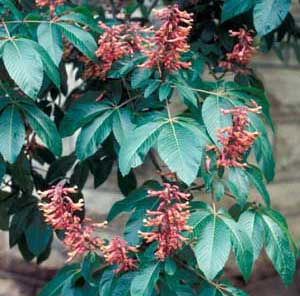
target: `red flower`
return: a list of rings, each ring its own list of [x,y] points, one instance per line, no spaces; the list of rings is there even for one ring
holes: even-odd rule
[[[249,112],[258,113],[262,109],[253,102],[256,106],[253,108],[243,106],[231,109],[223,110],[223,114],[232,114],[233,118],[233,125],[229,127],[223,128],[218,130],[217,135],[219,141],[223,146],[220,156],[217,162],[217,166],[232,167],[237,167],[244,168],[247,164],[242,162],[244,153],[248,151],[255,141],[259,134],[258,132],[250,132],[245,128],[249,125],[249,121],[247,115]]]
[[[237,37],[239,41],[235,44],[231,53],[226,53],[226,61],[219,62],[219,66],[225,69],[234,71],[236,73],[248,73],[247,65],[249,64],[252,57],[255,51],[255,47],[252,46],[253,42],[252,31],[246,31],[245,29],[241,29],[238,31],[234,31],[230,30],[229,33],[231,37]]]
[[[83,254],[88,251],[92,251],[101,248],[103,244],[101,239],[97,237],[93,237],[93,234],[96,228],[103,228],[108,222],[100,223],[93,223],[92,220],[87,218],[81,221],[79,217],[75,215],[75,212],[84,210],[83,209],[84,204],[81,198],[77,204],[73,202],[69,195],[77,192],[77,187],[67,188],[63,187],[62,183],[59,184],[46,191],[39,193],[41,200],[39,206],[47,223],[51,225],[56,230],[65,230],[65,236],[63,241],[68,251],[68,261],[71,261],[75,256]]]
[[[111,69],[113,62],[118,60],[127,55],[132,55],[135,51],[139,51],[142,47],[142,43],[147,41],[141,35],[149,30],[141,27],[139,24],[127,24],[115,25],[111,27],[106,26],[104,23],[100,22],[99,25],[104,31],[99,40],[99,47],[96,53],[97,57],[101,60],[102,64],[102,72],[101,74],[103,79],[105,79],[107,72]]]
[[[139,233],[148,244],[154,241],[158,241],[158,246],[155,254],[159,260],[165,260],[165,258],[169,256],[175,251],[183,247],[183,244],[187,239],[180,234],[184,231],[189,231],[192,229],[186,224],[190,214],[188,201],[190,194],[180,192],[178,186],[167,184],[165,184],[165,189],[160,191],[148,191],[148,194],[152,197],[156,197],[160,199],[160,203],[156,211],[152,211],[148,210],[147,213],[148,218],[144,220],[144,226],[149,227],[154,227],[153,231]]]
[[[117,264],[119,266],[113,271],[116,273],[122,272],[126,272],[130,270],[133,270],[137,268],[136,261],[135,259],[131,258],[128,257],[128,253],[131,252],[135,253],[138,251],[136,247],[128,246],[127,242],[121,238],[117,236],[112,239],[109,245],[105,246],[102,247],[102,251],[105,257],[106,262],[110,264],[111,265]]]
[[[156,17],[162,22],[160,29],[155,32],[154,36],[149,38],[149,46],[143,50],[148,59],[141,67],[150,68],[155,67],[160,69],[161,67],[169,72],[178,70],[183,68],[185,69],[190,67],[190,63],[180,61],[182,53],[187,52],[190,48],[187,42],[192,26],[192,14],[179,10],[178,6],[177,4],[167,7],[155,13]]]

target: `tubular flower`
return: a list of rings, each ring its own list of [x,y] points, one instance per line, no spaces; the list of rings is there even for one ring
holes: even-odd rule
[[[35,1],[37,6],[40,7],[49,6],[50,12],[50,13],[51,18],[54,14],[55,8],[60,5],[64,4],[65,0],[37,0]]]
[[[106,222],[100,223],[93,223],[91,219],[85,218],[82,222],[79,217],[75,216],[73,218],[73,222],[68,225],[65,229],[65,236],[63,242],[65,246],[68,251],[68,261],[70,261],[75,257],[79,255],[83,255],[85,253],[89,251],[93,251],[99,249],[101,249],[103,245],[103,241],[97,237],[93,237],[94,231],[99,228],[103,228],[107,223]]]
[[[113,271],[116,273],[122,272],[126,272],[130,270],[133,270],[137,268],[136,261],[135,259],[131,258],[128,257],[128,253],[131,252],[135,253],[139,251],[137,249],[136,247],[128,246],[128,243],[120,237],[116,236],[111,241],[108,246],[103,246],[102,249],[101,249],[104,255],[106,262],[110,264],[111,265],[117,264],[119,266]]]
[[[61,230],[65,229],[69,224],[73,222],[73,216],[75,211],[82,211],[84,206],[82,198],[76,203],[73,202],[69,195],[77,192],[77,187],[68,188],[64,188],[60,182],[58,185],[54,186],[50,189],[43,192],[38,192],[42,202],[39,203],[39,207],[43,214],[46,222],[52,226],[56,230]]]
[[[152,243],[154,241],[158,241],[158,246],[155,255],[160,260],[165,260],[165,258],[169,256],[175,251],[183,247],[183,244],[187,239],[180,234],[184,231],[191,231],[191,228],[187,225],[187,221],[190,215],[188,201],[190,194],[180,192],[178,186],[167,184],[165,184],[165,189],[158,191],[148,191],[149,196],[159,198],[160,202],[157,210],[153,211],[147,210],[147,219],[144,220],[144,226],[149,227],[154,227],[154,231],[144,232],[140,232],[141,237],[148,243]]]
[[[190,67],[190,62],[180,62],[181,54],[188,51],[190,47],[187,43],[188,37],[192,28],[192,14],[179,10],[178,6],[177,4],[167,7],[156,12],[155,15],[162,23],[160,29],[156,31],[153,37],[149,37],[149,46],[144,48],[144,52],[148,59],[141,67],[148,68],[156,67],[160,69],[160,67],[169,72],[175,71],[183,68],[185,69]]]
[[[222,111],[224,115],[227,114],[231,114],[233,117],[233,125],[229,127],[223,128],[218,130],[217,135],[219,141],[223,146],[220,156],[217,162],[217,166],[233,167],[237,167],[244,168],[247,164],[242,162],[244,153],[248,151],[260,133],[256,132],[250,132],[245,128],[249,125],[249,121],[247,116],[248,112],[259,113],[262,108],[255,103],[255,107],[251,108],[243,106],[225,110]]]
[[[226,54],[226,61],[219,62],[219,66],[225,69],[238,73],[247,74],[249,71],[247,67],[256,49],[252,46],[253,42],[252,31],[247,31],[241,28],[239,31],[234,31],[230,30],[229,33],[231,37],[238,37],[238,43],[234,45],[232,52]]]
[[[115,25],[111,27],[106,26],[103,22],[99,22],[99,26],[105,31],[100,37],[99,42],[99,47],[96,52],[96,56],[101,60],[102,64],[102,70],[101,75],[104,80],[107,72],[111,69],[113,62],[114,62],[127,55],[132,55],[136,51],[141,50],[142,46],[142,43],[147,41],[140,35],[148,30],[139,26],[139,24],[127,24]]]
[[[56,230],[64,230],[65,234],[63,242],[68,252],[68,261],[71,261],[75,256],[80,255],[88,251],[92,251],[96,249],[100,249],[103,245],[102,240],[97,237],[93,237],[93,233],[97,228],[101,228],[105,226],[107,222],[101,223],[93,223],[91,219],[87,218],[81,221],[79,217],[75,215],[75,212],[83,210],[84,204],[81,198],[77,203],[73,202],[69,195],[77,192],[77,187],[67,188],[63,187],[62,183],[59,184],[46,191],[39,193],[41,200],[39,204],[40,209],[42,212],[46,222],[52,226]]]

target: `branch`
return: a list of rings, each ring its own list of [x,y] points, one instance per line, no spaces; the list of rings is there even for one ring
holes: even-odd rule
[[[109,0],[111,6],[113,18],[116,19],[117,15],[117,9],[115,5],[114,0]]]

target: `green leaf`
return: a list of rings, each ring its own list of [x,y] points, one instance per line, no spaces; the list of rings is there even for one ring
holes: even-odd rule
[[[130,292],[131,296],[151,296],[153,291],[155,287],[156,281],[157,281],[159,277],[160,267],[160,262],[156,262],[147,265],[139,270],[138,274],[135,277],[132,282]]]
[[[149,80],[149,84],[146,88],[144,92],[144,97],[147,98],[152,94],[158,89],[160,85],[160,81],[156,80]]]
[[[130,133],[132,132],[135,127],[135,126],[132,121],[132,117],[133,117],[132,113],[129,109],[125,108],[119,108],[114,112],[113,119],[113,127],[112,127],[114,135],[116,139],[120,146],[122,146],[125,141]]]
[[[80,268],[78,264],[76,263],[65,267],[59,271],[57,275],[49,282],[44,287],[38,295],[39,296],[60,296],[61,290],[66,283],[76,275],[80,273]]]
[[[205,218],[206,218],[211,214],[209,211],[205,210],[197,210],[191,214],[188,221],[188,225],[192,227],[192,232],[188,234],[189,237],[193,239],[194,238],[198,239],[200,237],[203,225],[207,222]]]
[[[100,27],[98,25],[96,20],[91,16],[87,16],[81,13],[69,13],[64,15],[59,18],[59,21],[69,21],[81,24],[87,26],[96,32],[102,33],[102,31]]]
[[[264,183],[263,177],[260,170],[256,167],[251,165],[248,165],[245,170],[246,174],[247,174],[249,179],[251,183],[260,194],[262,197],[265,203],[269,208],[270,205],[270,197],[268,192]]]
[[[111,132],[112,128],[112,115],[115,110],[108,110],[96,118],[90,123],[86,125],[82,128],[81,132],[77,139],[76,146],[76,152],[79,159],[83,160],[93,155],[97,151],[104,140],[108,137]]]
[[[93,275],[97,269],[99,269],[102,263],[103,263],[101,257],[100,257],[94,252],[90,252],[84,257],[81,268],[81,273],[84,278],[91,286],[95,286],[95,282],[96,280]]]
[[[131,284],[134,277],[136,273],[134,272],[128,272],[119,277],[112,291],[111,296],[125,296],[129,295]]]
[[[29,225],[26,229],[25,234],[28,247],[30,252],[36,256],[40,255],[47,249],[48,245],[52,238],[52,230],[50,226],[44,222],[44,221],[39,212],[40,211],[36,211],[34,214],[33,219]]]
[[[217,180],[215,182],[214,180],[213,187],[213,193],[215,201],[219,202],[220,201],[223,199],[225,192],[224,184],[221,181]]]
[[[112,287],[114,276],[113,268],[108,268],[103,272],[99,285],[99,295],[104,296],[109,296],[112,294],[110,294]]]
[[[78,129],[91,121],[105,111],[111,108],[108,104],[101,103],[93,101],[91,102],[87,101],[81,101],[73,103],[70,108],[66,112],[64,117],[60,124],[60,132],[62,137],[66,137],[70,136]],[[91,93],[92,98],[97,98],[97,94]],[[89,94],[81,98],[84,100],[85,98],[89,99]]]
[[[194,91],[190,88],[188,84],[183,81],[181,82],[185,84],[176,84],[176,89],[182,101],[185,103],[185,101],[189,102],[190,103],[194,106],[197,107],[198,105],[198,99]]]
[[[248,177],[244,169],[231,167],[229,169],[228,180],[236,186],[238,196],[236,196],[238,203],[243,207],[246,203],[249,195],[249,191],[250,187]]]
[[[6,165],[1,156],[0,159],[0,183],[1,183],[6,172]],[[0,199],[1,201],[1,197]]]
[[[45,71],[48,77],[54,84],[59,90],[60,86],[60,74],[54,62],[45,49],[37,43],[33,42],[32,41],[33,44],[32,45],[36,50],[38,54],[39,54],[43,64],[44,68]]]
[[[134,89],[141,87],[147,84],[149,79],[153,72],[153,70],[149,69],[141,69],[137,68],[133,73],[131,77],[131,87]]]
[[[238,222],[249,237],[252,243],[253,247],[253,260],[255,261],[258,257],[260,254],[261,250],[263,246],[264,238],[264,228],[261,217],[254,211],[246,211],[239,217],[239,221]]]
[[[203,147],[200,141],[192,131],[177,123],[174,118],[174,121],[171,120],[166,124],[163,127],[158,138],[157,144],[157,148],[160,158],[166,163],[170,170],[176,173],[180,179],[181,179],[188,185],[192,183],[195,179],[197,175],[201,163],[202,153]]]
[[[136,189],[137,185],[137,180],[132,170],[128,175],[127,175],[123,177],[121,173],[118,170],[118,183],[120,190],[124,196],[128,196],[132,191]]]
[[[269,140],[265,125],[261,119],[258,115],[253,113],[249,113],[248,116],[250,120],[250,131],[259,131],[259,135],[254,143],[253,147],[256,159],[260,167],[263,172],[265,177],[268,182],[272,181],[274,179],[275,171],[275,163],[273,155],[272,148],[271,144]]]
[[[11,0],[2,0],[3,4],[5,4],[16,18],[16,19],[21,20],[23,19],[23,17],[20,11],[19,11]]]
[[[173,90],[169,83],[165,83],[161,84],[161,85],[159,89],[159,97],[160,101],[163,101],[167,99],[171,96]]]
[[[255,4],[253,13],[254,25],[256,30],[259,35],[263,36],[277,28],[283,21],[286,17],[288,13],[290,8],[291,2],[290,0],[256,0],[256,4]]]
[[[33,105],[28,105],[22,104],[22,109],[29,124],[38,136],[42,141],[55,155],[60,156],[62,152],[62,141],[54,122],[43,112],[37,107]]]
[[[115,202],[108,214],[107,219],[109,222],[111,221],[118,215],[122,212],[129,212],[137,206],[137,204],[147,199],[148,199],[148,191],[149,189],[154,190],[159,190],[161,189],[161,185],[156,181],[155,181],[149,180],[151,181],[146,182],[143,186],[130,193],[127,197],[122,200]]]
[[[88,32],[80,28],[79,26],[73,25],[66,23],[57,23],[57,25],[61,28],[62,32],[65,37],[69,41],[82,53],[90,59],[92,60],[96,60],[96,57],[95,53],[97,49],[97,44],[94,39],[92,35]]]
[[[224,22],[247,11],[248,11],[254,6],[256,1],[254,0],[226,0],[223,7],[222,12],[222,17],[221,15],[222,22]]]
[[[149,151],[156,141],[160,131],[162,127],[165,123],[164,121],[153,121],[138,127],[134,129],[132,133],[128,135],[127,140],[123,144],[120,150],[119,157],[119,167],[121,172],[123,176],[129,173],[131,168],[136,166],[137,157],[140,153],[142,157]],[[140,162],[137,163],[139,166]]]
[[[37,32],[37,36],[39,44],[46,50],[54,62],[56,66],[58,66],[61,60],[63,53],[63,45],[62,38],[59,26],[52,22],[49,22],[45,23],[41,23],[38,27]]]
[[[43,81],[43,64],[41,59],[39,55],[33,47],[27,42],[23,39],[18,39],[14,40],[11,40],[6,43],[3,50],[3,60],[5,67],[7,71],[10,76],[21,89],[27,95],[32,98],[36,98],[41,88]]]
[[[168,257],[165,262],[164,269],[167,274],[172,276],[173,275],[176,273],[177,267],[176,263],[172,258]]]
[[[20,153],[24,143],[25,139],[25,128],[23,122],[19,113],[15,106],[9,106],[1,113],[0,118],[0,139],[1,137],[0,146],[0,152],[5,160],[10,163],[14,163]]]
[[[286,286],[289,286],[292,282],[295,271],[296,265],[296,261],[294,256],[290,249],[289,243],[289,239],[285,233],[277,223],[267,215],[261,215],[264,222],[265,230],[265,246],[266,252],[268,256],[272,262],[276,270],[279,274],[283,281]]]
[[[224,98],[212,95],[209,95],[205,100],[202,109],[202,117],[208,133],[211,138],[220,149],[222,146],[218,140],[217,136],[217,132],[220,128],[224,128],[232,125],[232,119],[230,115],[225,115],[222,113],[222,109],[229,109],[230,105]]]
[[[219,272],[223,269],[226,262],[229,256],[231,247],[231,241],[230,243],[231,234],[224,222],[214,214],[211,214],[203,221],[199,236],[199,238],[196,242],[192,247],[196,257],[197,261],[199,267],[206,277],[207,279],[211,280],[215,278]]]
[[[253,265],[253,250],[252,243],[250,239],[247,234],[241,226],[230,217],[225,216],[221,216],[222,221],[226,224],[229,229],[231,233],[232,245],[234,254],[239,268],[242,273],[245,280],[248,280],[252,271]]]

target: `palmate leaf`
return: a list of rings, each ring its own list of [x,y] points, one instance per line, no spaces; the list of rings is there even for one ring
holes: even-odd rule
[[[253,113],[248,113],[248,117],[250,120],[250,131],[259,131],[259,136],[254,143],[253,147],[256,159],[260,167],[263,172],[265,177],[268,182],[272,181],[274,179],[275,171],[275,163],[271,144],[269,140],[265,125],[258,115]]]
[[[264,180],[261,171],[256,167],[252,165],[248,165],[245,169],[246,174],[247,174],[250,181],[258,192],[259,192],[263,199],[266,205],[266,206],[270,206],[270,197],[268,192],[264,183]]]
[[[200,228],[199,238],[196,242],[192,247],[196,257],[199,268],[203,272],[207,279],[211,280],[215,278],[219,272],[223,269],[226,262],[229,256],[231,247],[231,241],[230,243],[231,234],[228,228],[224,222],[215,214],[211,214],[203,220],[201,230]]]
[[[263,246],[264,238],[264,227],[263,222],[259,214],[258,214],[254,211],[245,211],[240,217],[238,222],[241,226],[244,231],[249,237],[251,241],[253,248],[253,260],[255,261],[258,257],[260,254],[261,250]]]
[[[253,13],[254,25],[257,32],[261,36],[265,35],[278,27],[283,21],[287,15],[290,9],[291,1],[289,0],[257,0],[254,9]]]
[[[230,217],[231,216],[224,215],[220,216],[222,220],[230,230],[233,250],[238,266],[243,275],[244,279],[247,280],[249,279],[252,270],[253,264],[253,250],[252,243],[249,237],[240,224],[239,224]]]
[[[61,29],[62,32],[65,37],[69,41],[81,52],[90,59],[92,60],[96,60],[96,56],[95,53],[97,49],[97,44],[92,35],[78,26],[69,24],[68,23],[58,22],[57,24]]]
[[[38,26],[37,33],[38,41],[41,46],[46,50],[54,62],[56,66],[58,66],[61,60],[63,53],[63,44],[62,37],[60,29],[61,28],[54,23],[50,22],[48,23],[42,23]]]
[[[112,127],[114,135],[116,139],[120,146],[124,143],[128,136],[133,130],[135,126],[132,121],[133,121],[133,115],[129,108],[119,108],[117,109],[116,109],[113,115],[113,123]]]
[[[27,119],[29,124],[42,141],[55,155],[60,156],[62,152],[62,141],[54,122],[43,112],[39,108],[34,105],[30,105],[22,104],[21,107],[25,114],[26,119]]]
[[[108,104],[104,103],[95,102],[95,98],[98,95],[92,92],[88,93],[73,104],[71,106],[67,111],[60,125],[60,133],[62,137],[67,137],[72,135],[76,130],[90,122],[95,118],[104,112],[110,109],[112,107]],[[93,101],[84,101],[90,98],[90,95],[93,99]]]
[[[66,266],[60,270],[56,276],[49,282],[47,284],[40,292],[37,296],[57,296],[61,295],[61,291],[65,284],[76,275],[80,273],[80,268],[79,264],[76,263],[71,265]]]
[[[160,131],[162,127],[166,122],[162,120],[158,120],[156,121],[147,123],[136,128],[134,130],[128,137],[121,148],[119,155],[119,167],[122,174],[124,176],[128,174],[131,168],[136,166],[137,156],[141,155],[142,157],[149,151],[156,141]],[[139,161],[138,165],[141,163]]]
[[[287,235],[278,224],[270,217],[266,215],[261,215],[264,223],[265,235],[265,246],[266,252],[268,256],[272,262],[276,270],[279,274],[283,281],[287,287],[292,281],[296,266],[296,262],[295,257],[291,251],[289,243],[289,239]]]
[[[21,89],[25,94],[32,98],[36,98],[39,92],[43,82],[43,64],[42,60],[40,56],[34,48],[34,47],[27,42],[26,39],[18,39],[12,40],[6,42],[4,46],[3,53],[3,60],[5,67],[7,71],[10,76]]]
[[[227,127],[232,125],[232,119],[230,115],[225,115],[222,113],[222,109],[227,109],[232,107],[230,103],[223,98],[215,95],[209,95],[205,100],[202,109],[202,115],[205,126],[209,135],[216,145],[221,149],[221,145],[217,138],[217,133],[218,129]]]
[[[132,282],[130,292],[131,296],[151,296],[155,286],[157,280],[158,280],[161,267],[161,266],[160,262],[153,262],[155,263],[150,263],[140,269],[135,277]]]
[[[104,140],[108,137],[112,130],[112,115],[114,111],[112,108],[94,119],[91,123],[89,123],[83,127],[80,134],[77,139],[76,146],[76,152],[79,159],[83,160],[93,155],[97,151]]]
[[[201,163],[202,153],[203,148],[202,144],[197,137],[192,131],[181,125],[178,122],[170,120],[163,127],[158,138],[157,145],[158,153],[162,160],[166,163],[170,170],[176,172],[179,178],[183,180],[188,185],[192,183],[196,177]]]
[[[15,106],[9,106],[1,113],[0,118],[0,139],[1,137],[0,146],[0,152],[5,160],[10,163],[14,163],[19,155],[25,140],[25,128],[19,112]]]
[[[246,203],[249,195],[249,191],[250,187],[248,177],[244,170],[245,169],[231,167],[230,166],[228,175],[228,179],[235,187],[236,189],[237,190],[231,193],[236,193],[235,196],[238,202],[243,207]]]

